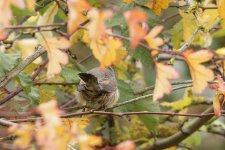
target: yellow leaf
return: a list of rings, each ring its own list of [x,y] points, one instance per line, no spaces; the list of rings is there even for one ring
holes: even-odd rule
[[[94,40],[102,39],[102,38],[104,35],[106,31],[105,22],[106,19],[108,19],[112,16],[112,12],[108,10],[106,11],[100,11],[97,9],[91,9],[93,10],[89,11],[90,20],[91,20],[88,26],[88,28],[89,34],[91,39]]]
[[[116,52],[116,60],[112,63],[117,66],[118,65],[122,62],[122,60],[126,55],[127,57],[127,51],[125,49],[119,48],[121,49],[117,49]]]
[[[34,10],[35,6],[35,0],[25,0],[26,6],[29,10]]]
[[[224,29],[225,27],[225,0],[217,0],[217,2],[219,17],[222,19],[221,24]]]
[[[32,138],[33,126],[30,124],[22,124],[14,126],[13,126],[9,128],[9,132],[14,133],[17,137],[15,141],[14,142],[15,146],[19,148],[20,149],[26,149],[30,146]]]
[[[89,10],[91,8],[89,4],[88,4],[86,0],[68,0],[67,2],[69,11],[68,16],[68,22],[67,26],[68,32],[67,30],[68,34],[68,35],[72,35],[75,30],[79,27],[79,24],[83,22],[84,20],[85,22],[86,17],[82,14],[83,12]]]
[[[130,36],[130,44],[131,48],[135,48],[139,43],[146,35],[147,31],[145,28],[141,28],[143,27],[139,24],[146,22],[144,21],[147,21],[148,16],[142,11],[138,10],[134,10],[132,11],[128,11],[124,13],[125,18],[128,24]]]
[[[153,10],[153,11],[156,15],[160,15],[162,10],[163,9],[164,9],[168,8],[169,4],[171,1],[172,0],[152,0],[154,1],[150,1],[144,5],[147,7],[148,7]]]
[[[117,61],[116,57],[118,49],[121,48],[122,44],[121,41],[112,37],[109,37],[103,41],[102,40],[92,41],[91,40],[90,48],[91,48],[96,59],[98,59],[100,63],[100,67],[103,68],[109,66]]]
[[[208,30],[212,28],[212,27],[215,23],[215,22],[218,17],[218,13],[217,9],[207,9],[205,10],[201,13],[198,14],[200,23],[206,27],[207,30],[208,28]],[[212,7],[215,5],[208,5],[208,7],[212,6]]]
[[[214,77],[212,70],[205,67],[206,66],[201,65],[201,63],[206,62],[212,59],[213,55],[210,51],[206,50],[200,50],[196,52],[188,51],[184,53],[183,54],[184,58],[185,56],[186,61],[188,64],[191,75],[193,82],[193,84],[194,92],[199,93],[201,93],[206,87],[209,81],[211,81],[215,78]]]
[[[149,47],[153,49],[158,49],[158,47],[162,45],[164,43],[162,38],[158,37],[155,37],[163,30],[163,26],[155,26],[147,35],[145,38],[145,39],[147,42]],[[156,50],[155,53],[153,50],[152,55],[155,55]]]
[[[160,103],[160,105],[168,107],[171,107],[173,111],[179,111],[189,106],[194,103],[201,102],[205,101],[204,100],[204,98],[199,96],[193,96],[192,91],[191,89],[187,89],[185,93],[183,98],[179,100],[172,102],[164,102]]]
[[[33,38],[29,39],[24,39],[16,41],[15,44],[19,49],[20,50],[22,54],[22,58],[23,60],[34,53],[35,49],[35,48],[38,44],[38,41],[36,39],[32,39]],[[33,62],[37,64],[41,63],[42,59],[40,57],[38,58]]]
[[[218,49],[214,52],[219,55],[223,55],[224,57],[225,53],[225,47],[223,47]]]
[[[169,84],[169,79],[176,79],[180,76],[179,75],[176,71],[172,66],[166,65],[162,63],[156,63],[156,79],[155,88],[153,94],[153,100],[155,101],[161,98],[164,94],[168,94],[172,91],[172,87],[170,83]]]
[[[48,64],[47,77],[50,78],[57,74],[61,72],[61,68],[60,64],[62,64],[64,65],[68,63],[68,58],[67,54],[62,51],[61,50],[61,49],[65,49],[70,47],[70,43],[66,38],[62,37],[56,38],[57,37],[47,38],[43,37],[44,41],[44,46],[48,53],[49,62]]]

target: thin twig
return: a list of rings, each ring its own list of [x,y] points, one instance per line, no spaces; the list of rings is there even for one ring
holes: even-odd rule
[[[177,50],[181,52],[182,52],[186,50],[189,46],[194,38],[196,36],[200,29],[200,27],[198,27],[192,34],[188,40],[184,43],[180,49]]]
[[[7,126],[7,127],[10,126],[16,125],[18,124],[4,119],[2,119],[0,117],[0,125]]]
[[[8,29],[12,29],[16,30],[25,29],[31,29],[29,28],[34,29],[38,29],[42,28],[55,27],[62,26],[66,25],[66,22],[60,22],[62,23],[57,23],[42,25],[21,25],[7,26],[3,28]]]

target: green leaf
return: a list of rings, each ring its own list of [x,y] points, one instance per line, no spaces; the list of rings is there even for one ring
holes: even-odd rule
[[[151,28],[153,28],[155,25],[160,24],[160,20],[151,9],[145,7],[141,7],[140,9],[145,12],[148,16],[149,17],[147,21],[148,26]]]
[[[172,38],[173,48],[175,49],[179,49],[180,46],[183,38],[183,29],[182,22],[178,22],[172,29],[170,29],[168,33],[170,34]]]
[[[117,81],[118,85],[119,93],[120,94],[119,98],[118,103],[124,102],[135,97],[133,94],[133,90],[130,85],[123,81],[124,80],[119,80]],[[124,112],[129,110],[131,108],[132,104],[128,104],[128,105],[121,106],[115,109],[115,110],[119,112],[120,111]]]
[[[28,94],[28,98],[31,100],[33,105],[38,105],[40,102],[40,98],[39,89],[35,87],[31,87],[30,89],[31,89],[30,93]]]
[[[149,97],[148,99],[142,100],[138,102],[136,102],[132,105],[134,106],[132,110],[133,111],[144,111],[155,112],[159,112],[160,110],[159,104],[157,102],[153,102]],[[148,129],[150,131],[154,130],[154,129],[158,124],[159,116],[153,115],[138,115],[138,116]]]
[[[18,73],[18,78],[21,86],[23,87],[27,87],[32,85],[32,80],[29,75],[23,72],[22,71],[19,75]]]
[[[21,56],[20,54],[6,54],[0,51],[0,75],[1,75],[0,77],[6,73],[7,72],[14,68],[18,62],[18,61]]]
[[[128,104],[123,106],[121,106],[115,109],[115,111],[119,112],[136,111],[150,111],[152,112],[159,111],[159,107],[158,103],[154,103],[149,99],[144,99],[137,102]],[[118,87],[120,94],[119,102],[118,103],[124,102],[131,99],[135,98],[134,94],[133,96],[133,91],[130,85],[125,82],[121,80],[118,80]],[[151,132],[158,123],[158,116],[148,115],[138,115],[138,116],[141,120],[146,126]]]
[[[143,5],[150,1],[151,0],[135,0],[136,3],[140,5]]]
[[[100,4],[99,0],[88,0],[89,4],[94,7],[99,7],[97,8],[101,7],[101,2]]]
[[[26,9],[22,9],[13,5],[12,4],[11,10],[12,8],[13,15],[19,18],[19,17],[32,16],[36,15],[37,14],[33,11]]]
[[[144,73],[144,78],[147,85],[152,85],[155,81],[155,73],[154,64],[152,60],[150,52],[146,49],[145,49],[142,47],[138,46],[135,50],[133,56],[135,59],[140,60],[143,65]]]
[[[77,74],[81,72],[75,67],[64,67],[62,70],[61,74],[62,76],[67,82],[78,81],[79,79]]]
[[[221,30],[216,31],[211,35],[215,38],[217,38],[224,37],[225,35],[225,29],[219,29]]]
[[[106,21],[106,25],[109,27],[113,27],[119,25],[125,25],[126,23],[125,19],[123,15],[120,14],[122,13],[115,13],[112,18]]]
[[[196,147],[201,144],[201,136],[200,132],[195,132],[192,134],[186,139],[181,143],[183,143],[187,146],[191,148],[192,148]]]

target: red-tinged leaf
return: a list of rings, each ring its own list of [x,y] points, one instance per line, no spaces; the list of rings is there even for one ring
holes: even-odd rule
[[[213,84],[209,86],[212,90],[216,90],[220,87],[216,84]]]
[[[200,93],[205,89],[208,84],[208,82],[213,80],[214,79],[214,75],[211,69],[204,67],[206,66],[201,65],[201,63],[209,61],[211,58],[212,60],[213,55],[210,51],[206,50],[200,50],[196,52],[192,52],[191,50],[184,53],[183,54],[184,58],[185,56],[186,61],[188,64],[191,75],[193,80],[193,84],[194,92],[199,93]]]
[[[218,75],[218,84],[219,86],[218,91],[222,91],[225,92],[225,86],[224,81],[220,75]]]
[[[136,10],[132,10],[134,11],[128,11],[124,13],[124,15],[127,21],[129,28],[130,35],[130,39],[131,43],[130,44],[131,48],[135,48],[139,43],[146,35],[147,32],[146,27],[142,28],[141,23],[145,22],[147,19],[148,18],[146,14],[142,11]]]
[[[219,117],[220,115],[221,117],[221,110],[224,104],[225,98],[225,92],[218,92],[214,98],[213,102],[213,106],[215,115]]]
[[[69,10],[68,17],[68,26],[67,24],[68,33],[69,35],[73,34],[73,33],[79,26],[79,24],[83,22],[84,20],[85,22],[86,17],[82,14],[83,12],[89,10],[91,7],[87,2],[86,0],[69,0],[67,1]]]
[[[136,148],[135,144],[133,143],[135,142],[133,142],[129,140],[130,141],[125,141],[117,145],[114,150],[135,150]]]
[[[156,63],[156,82],[154,91],[153,95],[153,99],[154,101],[160,99],[164,94],[168,94],[172,91],[172,87],[169,81],[169,79],[175,79],[179,78],[179,74],[176,71],[172,66],[166,65],[162,63]]]

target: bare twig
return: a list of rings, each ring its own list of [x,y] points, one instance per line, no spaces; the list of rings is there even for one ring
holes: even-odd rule
[[[0,125],[7,126],[11,126],[16,125],[18,124],[4,119],[1,119],[0,117]]]
[[[196,36],[200,29],[200,27],[198,27],[192,34],[190,38],[184,43],[180,49],[177,50],[181,52],[182,52],[186,50],[189,46],[194,38]]]

